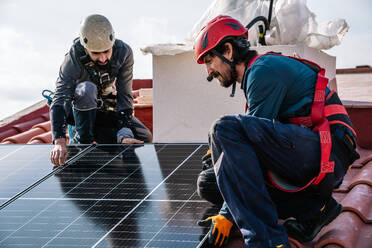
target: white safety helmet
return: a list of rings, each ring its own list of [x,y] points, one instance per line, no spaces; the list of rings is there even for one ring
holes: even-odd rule
[[[112,48],[115,41],[114,32],[111,24],[107,18],[101,15],[95,14],[88,16],[82,21],[80,29],[80,41],[83,46],[88,50],[94,52],[102,52]]]

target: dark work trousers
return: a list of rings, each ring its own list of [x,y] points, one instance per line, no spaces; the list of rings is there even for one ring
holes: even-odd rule
[[[95,141],[100,144],[112,144],[117,143],[117,133],[119,130],[116,125],[117,121],[116,113],[112,111],[103,111],[97,110],[97,89],[94,83],[87,81],[78,84],[75,90],[74,100],[72,109],[73,117],[73,122],[69,117],[70,120],[69,124],[74,124],[76,132],[72,143],[89,144]],[[134,138],[146,142],[152,142],[152,134],[142,123],[133,116],[131,120],[131,127],[129,128],[133,131]]]
[[[307,215],[310,219],[321,208],[331,195],[332,189],[342,181],[344,174],[344,170],[340,161],[332,153],[331,160],[335,160],[335,173],[328,174],[318,187],[312,187],[300,193],[288,193],[266,186],[265,181],[266,170],[269,170],[283,177],[294,185],[302,186],[306,184],[314,177],[318,175],[320,166],[320,147],[319,136],[307,128],[289,124],[283,124],[276,121],[244,115],[234,115],[223,117],[215,122],[209,133],[209,145],[211,149],[219,189],[235,221],[244,237],[245,247],[269,247],[288,242],[288,238],[284,228],[278,224],[278,217],[285,218],[291,216],[305,219]]]

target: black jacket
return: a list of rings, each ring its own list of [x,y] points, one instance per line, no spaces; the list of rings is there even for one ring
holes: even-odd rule
[[[76,86],[79,82],[88,81],[92,81],[87,70],[80,61],[80,57],[84,56],[85,52],[83,47],[80,43],[79,39],[76,39],[70,50],[66,55],[63,63],[60,68],[59,75],[56,84],[55,94],[50,109],[51,125],[52,127],[53,141],[58,138],[65,138],[66,121],[71,111],[71,105],[74,95]],[[124,111],[133,108],[132,86],[133,68],[133,53],[129,45],[120,40],[117,39],[114,44],[112,57],[110,61],[111,65],[111,73],[118,78],[116,80],[117,100],[117,111]]]

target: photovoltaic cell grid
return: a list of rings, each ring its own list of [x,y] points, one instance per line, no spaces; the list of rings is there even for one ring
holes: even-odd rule
[[[147,144],[146,145],[118,146],[99,145],[81,153],[86,147],[71,146],[70,153],[81,157],[45,179],[11,203],[0,210],[0,247],[196,247],[208,229],[203,229],[195,224],[199,220],[216,213],[217,209],[199,198],[196,193],[196,180],[201,168],[200,159],[207,149],[205,144]],[[30,168],[38,170],[33,178],[39,179],[40,175],[50,173],[53,167],[48,163],[51,146],[13,147],[19,150],[13,153],[18,155],[15,160],[26,161],[27,152],[23,153],[22,150],[40,149],[36,153],[41,155],[29,158]],[[34,170],[24,169],[19,171],[23,178],[34,173]],[[5,156],[13,151],[4,151],[0,145],[0,156]],[[17,163],[8,156],[7,161],[17,168]],[[14,190],[7,194],[8,198],[12,197]],[[4,165],[0,163],[0,170]]]
[[[49,161],[50,151],[50,145],[0,145],[0,152],[0,205],[1,205],[15,195],[31,185],[52,171],[52,165]],[[69,154],[71,158],[76,155],[81,150],[85,147],[81,146],[79,150],[75,147],[71,145]]]

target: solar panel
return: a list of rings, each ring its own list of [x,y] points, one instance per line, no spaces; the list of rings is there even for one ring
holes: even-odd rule
[[[48,162],[51,148],[49,145],[0,145],[0,152],[0,206],[15,195],[31,185],[52,171],[52,165]],[[77,149],[73,146],[70,147],[70,157],[77,155]]]
[[[49,160],[50,146],[30,147],[15,147],[15,157],[8,156],[5,162],[17,167],[17,163],[25,164],[24,160],[35,148],[40,156],[34,156],[30,165],[33,169],[21,170],[24,175],[35,173],[36,183],[31,187],[25,188],[21,194],[17,190],[9,191],[4,199],[11,198],[0,210],[0,247],[181,247],[196,247],[207,231],[196,225],[197,221],[215,213],[217,209],[196,195],[196,180],[201,168],[200,159],[207,149],[206,144],[146,144],[144,145],[100,145],[88,147],[70,146],[71,160],[66,166],[53,170]],[[0,156],[7,153],[2,153],[3,147],[0,146]],[[17,196],[12,196],[13,192],[18,192]],[[22,185],[31,185],[28,182]]]

